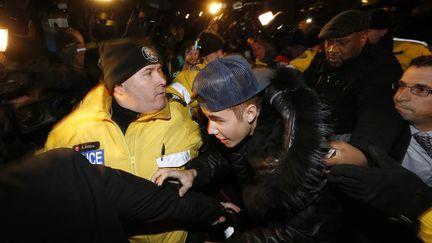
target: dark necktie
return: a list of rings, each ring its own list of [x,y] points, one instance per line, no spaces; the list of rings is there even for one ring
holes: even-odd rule
[[[417,133],[413,135],[416,140],[420,145],[427,153],[432,159],[432,148],[431,137],[426,134],[418,133]]]

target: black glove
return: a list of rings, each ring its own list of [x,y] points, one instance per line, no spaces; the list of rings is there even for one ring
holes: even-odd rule
[[[328,177],[328,181],[334,184],[346,194],[355,199],[361,200],[366,203],[369,203],[390,216],[394,217],[407,223],[415,222],[419,215],[432,206],[432,190],[418,178],[415,174],[400,166],[393,166],[390,168],[368,168],[349,165],[336,165],[331,168]]]

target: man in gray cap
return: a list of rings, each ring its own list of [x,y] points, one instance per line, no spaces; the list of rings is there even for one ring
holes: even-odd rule
[[[325,52],[316,56],[309,67],[304,73],[305,80],[309,86],[315,89],[322,98],[332,109],[332,121],[335,125],[335,140],[345,140],[359,149],[358,163],[367,167],[367,150],[365,145],[372,144],[390,152],[394,142],[402,128],[402,120],[393,108],[392,99],[394,92],[391,88],[392,83],[398,81],[402,74],[400,66],[394,57],[377,46],[369,44],[367,40],[367,30],[369,26],[369,18],[367,13],[355,10],[347,10],[333,17],[322,29],[318,37],[325,40]],[[340,150],[328,165],[336,164],[345,161],[344,155]],[[334,146],[343,146],[342,141]]]
[[[378,166],[368,159],[377,149],[382,150],[399,161],[402,155],[400,151],[396,151],[398,138],[405,130],[402,120],[393,107],[392,98],[394,94],[392,83],[399,81],[402,74],[402,70],[398,62],[390,53],[375,45],[368,43],[367,36],[367,30],[369,26],[369,17],[367,13],[356,10],[349,10],[341,13],[330,20],[322,29],[319,35],[325,42],[325,53],[316,55],[309,68],[304,71],[305,80],[310,87],[315,89],[322,99],[330,106],[335,133],[330,139],[334,141],[329,144],[337,150],[334,156],[326,160],[326,164],[330,167],[337,164],[349,163],[361,166]],[[364,239],[371,239],[381,236],[389,237],[384,233],[387,226],[383,223],[387,219],[381,219],[371,210],[348,200],[344,204],[347,208],[344,212],[345,219],[343,235],[349,238],[343,238],[342,242],[359,242],[357,237],[361,231]],[[352,150],[346,149],[351,145],[355,148]],[[374,230],[379,228],[382,232],[378,233]],[[399,234],[391,234],[395,236]]]
[[[199,126],[192,120],[188,108],[181,102],[166,91],[166,81],[161,70],[161,61],[155,49],[147,42],[140,42],[130,39],[121,39],[104,43],[100,48],[100,58],[99,65],[103,73],[102,82],[88,93],[78,108],[57,124],[50,133],[46,142],[44,150],[62,147],[72,148],[85,156],[92,164],[100,164],[123,170],[143,178],[149,179],[158,168],[180,168],[197,155],[202,143]],[[184,242],[187,235],[185,231],[180,230],[167,233],[133,237],[134,242]]]

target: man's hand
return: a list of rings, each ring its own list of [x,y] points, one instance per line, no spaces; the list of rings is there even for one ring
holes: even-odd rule
[[[344,141],[339,140],[335,141],[331,141],[327,143],[330,145],[328,146],[335,149],[336,151],[333,157],[323,159],[327,166],[329,167],[340,164],[348,164],[367,167],[368,163],[367,159],[361,150],[360,150],[346,142]]]
[[[399,218],[406,222],[411,222],[417,219],[419,215],[432,206],[432,190],[425,184],[413,173],[398,165],[391,168],[368,168],[350,165],[336,165],[329,169],[328,181],[332,183],[345,193],[354,199],[358,199],[366,203],[369,203],[390,216]]]
[[[193,183],[194,180],[197,175],[197,171],[193,169],[184,170],[162,169],[157,170],[152,176],[150,180],[159,186],[161,186],[167,178],[174,178],[180,181],[181,185],[182,185],[179,190],[179,196],[181,197],[192,187]]]
[[[232,203],[226,202],[220,202],[221,204],[224,208],[226,212],[231,214],[236,213],[238,213],[242,210],[239,207]],[[212,225],[216,225],[222,223],[224,223],[226,221],[226,217],[224,216],[220,216],[218,220],[213,223],[212,224]]]

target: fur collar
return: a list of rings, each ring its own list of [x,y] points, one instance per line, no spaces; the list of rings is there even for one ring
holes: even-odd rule
[[[283,68],[278,70],[272,80],[272,85],[264,91],[268,97],[264,99],[256,128],[252,137],[250,137],[244,148],[245,156],[254,169],[255,173],[254,183],[245,188],[243,196],[246,205],[250,213],[258,220],[284,220],[294,215],[309,206],[315,199],[326,182],[326,176],[320,152],[321,138],[329,132],[323,121],[326,114],[315,93],[305,85],[299,74],[289,68]],[[268,100],[277,92],[272,105]]]

